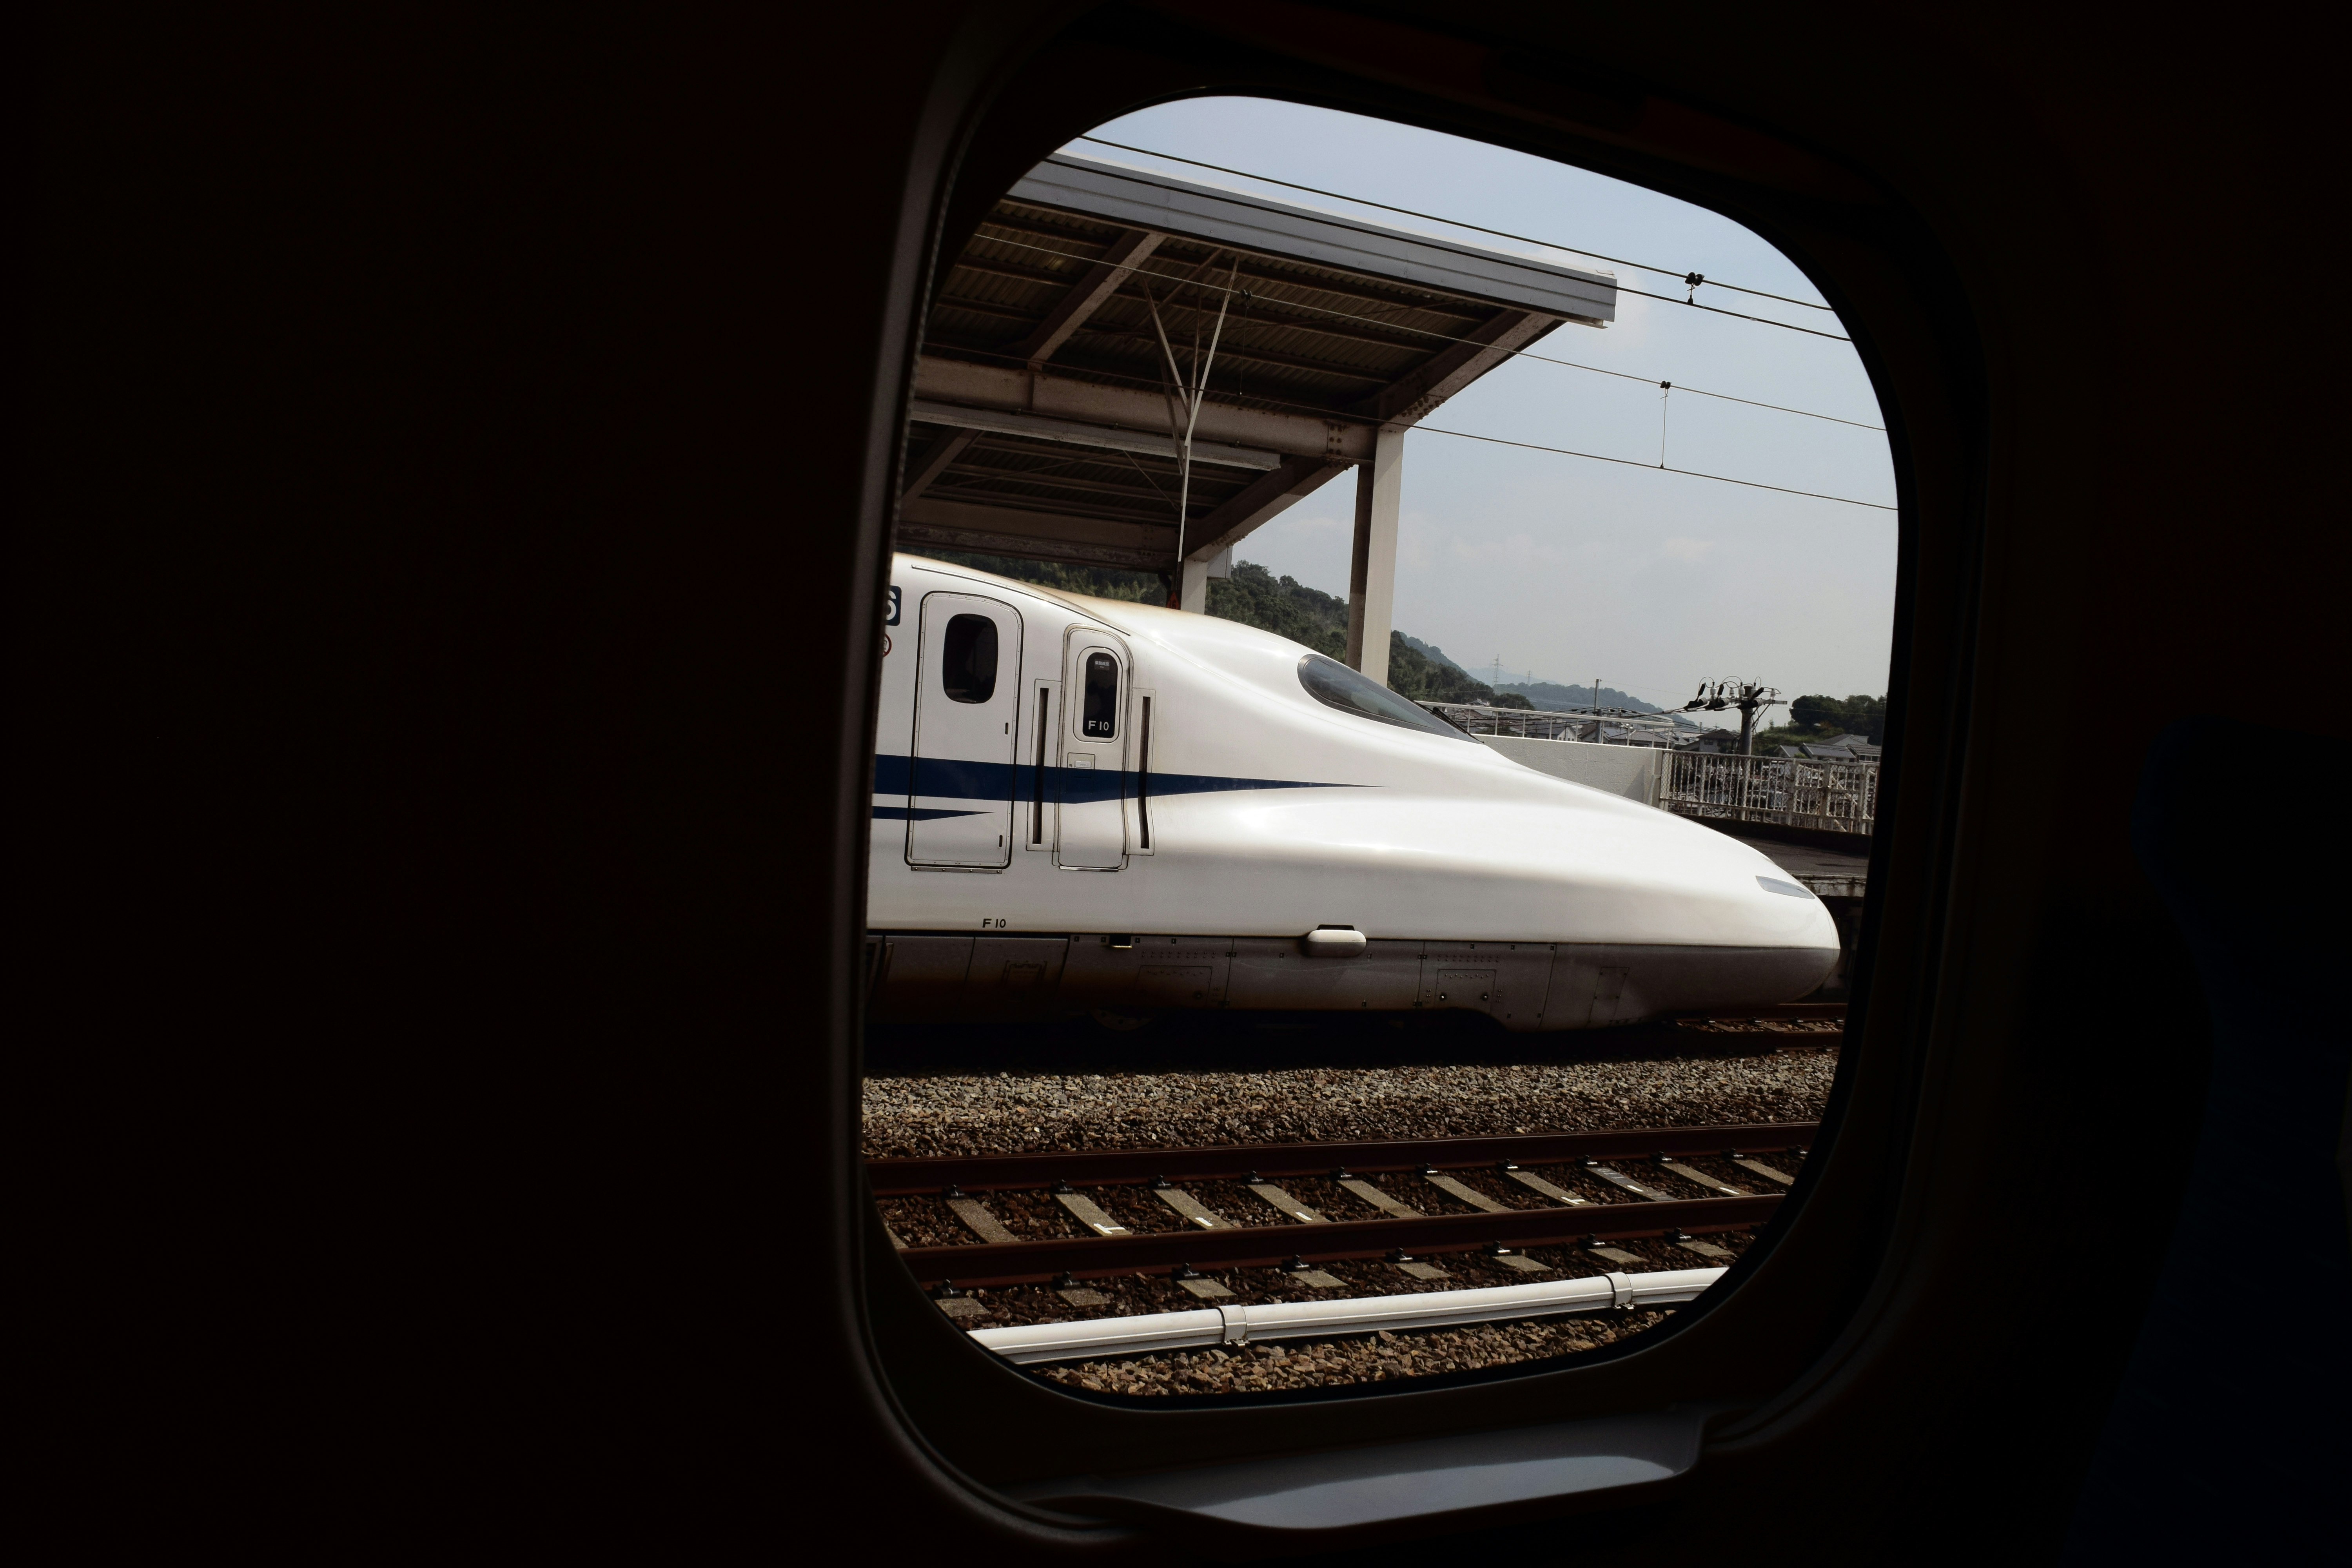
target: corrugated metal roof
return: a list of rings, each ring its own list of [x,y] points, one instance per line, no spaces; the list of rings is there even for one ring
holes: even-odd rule
[[[1598,321],[1614,318],[1616,282],[1613,274],[1549,262],[1428,237],[1103,161],[1060,153],[1036,167],[1011,193],[1014,200],[1232,246],[1271,257],[1286,257],[1362,275],[1423,283],[1436,289],[1503,304]]]
[[[965,533],[1054,559],[1173,566],[1151,552],[1176,549],[1178,479],[1171,437],[1132,438],[1168,425],[1171,349],[1183,379],[1216,336],[1205,399],[1225,409],[1223,461],[1195,459],[1185,513],[1188,527],[1269,481],[1278,486],[1237,516],[1281,502],[1282,486],[1318,484],[1362,455],[1364,425],[1427,412],[1432,377],[1447,376],[1452,390],[1510,351],[1483,346],[1498,334],[1522,348],[1570,318],[1599,324],[1613,316],[1614,279],[1082,159],[1056,156],[993,207],[940,279],[922,345],[928,364],[997,367],[982,404],[926,405],[910,426],[903,518],[934,544]],[[978,384],[926,371],[947,399],[983,395]],[[1252,427],[1250,410],[1290,417]],[[1240,427],[1266,429],[1258,448]],[[1157,240],[1137,233],[1147,217]],[[1103,269],[1115,252],[1124,269]]]

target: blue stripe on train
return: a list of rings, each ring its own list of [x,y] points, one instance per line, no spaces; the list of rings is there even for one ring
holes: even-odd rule
[[[875,806],[872,813],[875,819],[925,821],[984,814],[977,811],[923,808],[911,808],[900,806]]]
[[[877,754],[874,790],[877,795],[1005,801],[1034,799],[1037,768],[1033,764],[1002,763]],[[1134,795],[1137,773],[1051,766],[1045,769],[1048,799],[1068,804],[1115,799]],[[1344,784],[1160,773],[1150,773],[1148,791],[1154,797],[1202,793],[1286,789],[1367,787]]]

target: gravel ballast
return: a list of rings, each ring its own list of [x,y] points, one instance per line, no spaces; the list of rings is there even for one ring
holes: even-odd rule
[[[1234,1394],[1340,1386],[1388,1380],[1434,1376],[1563,1356],[1601,1347],[1665,1321],[1670,1312],[1650,1310],[1585,1318],[1564,1318],[1365,1336],[1322,1342],[1292,1342],[1028,1369],[1046,1382],[1091,1392],[1150,1396]]]
[[[1801,1046],[1759,1054],[1597,1062],[1300,1068],[1256,1072],[907,1076],[866,1080],[864,1142],[868,1157],[967,1155],[1066,1150],[1487,1135],[1530,1131],[1809,1121],[1821,1115],[1838,1059],[1835,1047]]]
[[[869,1157],[946,1156],[1101,1149],[1491,1135],[1636,1127],[1811,1121],[1821,1116],[1837,1065],[1837,1037],[1812,1045],[1799,1036],[1778,1048],[1631,1059],[1567,1062],[1285,1068],[1258,1071],[933,1073],[869,1077],[865,1085],[865,1145]],[[1433,1376],[1564,1356],[1611,1343],[1666,1320],[1667,1311],[1586,1315],[1028,1367],[1041,1380],[1092,1393],[1163,1397],[1311,1388]],[[1707,1267],[1713,1261],[1662,1239],[1613,1244],[1640,1260],[1621,1266],[1568,1247],[1530,1251],[1541,1272],[1517,1271],[1475,1253],[1432,1256],[1444,1276],[1419,1280],[1390,1263],[1360,1260],[1318,1266],[1341,1286],[1315,1289],[1273,1268],[1217,1271],[1236,1303],[1412,1293],[1628,1270]],[[1208,1303],[1163,1275],[1070,1280],[1080,1300],[1044,1285],[979,1289],[942,1303],[961,1328],[1188,1310]],[[935,1197],[882,1199],[883,1218],[908,1246],[961,1245],[975,1239]],[[1047,1194],[978,1194],[998,1221],[1021,1237],[1076,1236],[1083,1231]],[[1120,1222],[1139,1230],[1181,1230],[1185,1222],[1139,1186],[1086,1190]],[[1197,1200],[1243,1223],[1276,1223],[1276,1215],[1238,1183],[1192,1184]],[[1333,1219],[1373,1217],[1372,1208],[1325,1180],[1289,1179],[1286,1190]],[[1379,1177],[1382,1188],[1427,1214],[1458,1212],[1466,1207],[1407,1173]],[[1546,1177],[1603,1205],[1631,1201],[1628,1194],[1572,1167],[1541,1167]],[[1487,1172],[1456,1172],[1455,1178],[1511,1207],[1548,1206],[1530,1193]],[[1701,1193],[1641,1159],[1616,1163],[1637,1180],[1679,1197]],[[1769,1182],[1702,1156],[1686,1162],[1708,1176],[1760,1193]],[[1699,1238],[1737,1255],[1753,1238],[1734,1233]]]

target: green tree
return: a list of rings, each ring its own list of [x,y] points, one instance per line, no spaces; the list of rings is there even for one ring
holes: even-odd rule
[[[1206,614],[1269,631],[1334,658],[1344,658],[1348,622],[1347,602],[1251,563],[1236,563],[1231,578],[1211,581]],[[1149,604],[1165,603],[1165,584],[1157,574],[940,550],[908,552],[1073,594]],[[1391,631],[1389,687],[1401,694],[1422,700],[1530,707],[1528,698],[1508,692],[1500,695],[1449,661],[1434,648]]]
[[[1801,739],[1816,740],[1844,733],[1863,735],[1872,744],[1882,744],[1885,721],[1885,698],[1854,694],[1841,700],[1821,695],[1800,696],[1790,705],[1790,728]]]
[[[1432,659],[1406,643],[1401,634],[1391,633],[1388,685],[1392,690],[1418,700],[1487,704],[1495,703],[1496,695],[1490,687],[1472,678],[1454,665]]]
[[[1236,563],[1231,577],[1209,583],[1208,615],[1271,631],[1337,659],[1344,655],[1348,618],[1346,601],[1301,584],[1288,575],[1278,578],[1256,563]]]
[[[958,564],[1069,594],[1131,602],[1165,604],[1167,589],[1165,580],[1156,574],[942,550],[908,549],[903,552]]]
[[[1250,563],[1236,563],[1231,578],[1211,582],[1207,614],[1270,631],[1335,658],[1344,658],[1348,623],[1347,602]],[[1391,631],[1388,685],[1393,691],[1420,700],[1491,704],[1496,693],[1442,657],[1433,647]]]

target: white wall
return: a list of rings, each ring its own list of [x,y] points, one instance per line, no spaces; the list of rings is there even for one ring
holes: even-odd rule
[[[1515,762],[1556,777],[1624,796],[1654,807],[1658,804],[1664,759],[1668,754],[1664,749],[1490,735],[1474,737]]]

